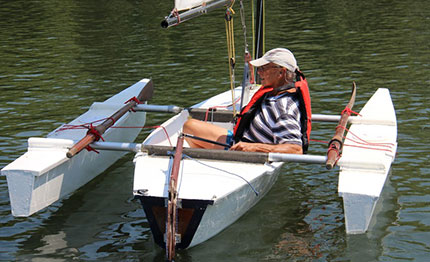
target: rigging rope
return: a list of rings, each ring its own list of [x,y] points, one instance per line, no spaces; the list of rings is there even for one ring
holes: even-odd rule
[[[348,141],[355,143],[353,144],[348,144],[344,143],[343,146],[350,147],[355,147],[364,149],[380,151],[384,151],[392,153],[396,145],[392,143],[380,142],[371,142],[359,137],[359,136],[350,131],[348,128],[340,126],[335,127],[337,128],[341,128],[350,133],[355,138],[347,138],[346,135],[342,137],[345,139],[345,142]],[[310,141],[311,141],[319,143],[329,144],[329,141],[310,139]],[[329,148],[329,150],[333,150],[335,149]],[[338,155],[341,155],[340,151]]]
[[[255,38],[255,17],[254,4],[254,0],[252,0],[251,6],[252,12],[251,10],[252,14],[252,37],[253,41]],[[255,59],[255,49],[256,51],[255,45],[255,41],[254,41],[253,42],[252,59]]]
[[[88,123],[77,125],[65,124],[61,127],[54,131],[55,133],[68,130],[72,130],[85,129],[89,130],[89,132],[93,133],[95,129],[93,128],[93,124],[107,120],[108,118],[103,118],[105,119],[96,120]],[[163,131],[171,147],[172,146],[173,146],[171,142],[170,137],[165,127],[160,125],[155,125],[157,126],[112,126],[109,128],[122,128],[126,129],[129,128],[136,129],[134,128],[147,129],[152,129],[161,128]],[[105,140],[100,135],[99,139]],[[95,134],[96,136],[97,138],[97,134]]]
[[[209,107],[206,111],[205,117],[204,121],[207,122],[208,120],[208,116],[209,112],[212,112],[212,119],[213,117],[213,112],[218,108],[228,109],[228,107],[230,107],[234,105],[234,103],[227,105],[221,105]],[[239,102],[241,99],[240,95],[235,101],[235,103]],[[213,119],[210,121],[213,122]]]
[[[262,4],[263,12],[262,10],[263,16],[263,20],[262,24],[263,28],[263,36],[262,43],[263,47],[262,50],[264,54],[265,52],[265,23],[266,25],[265,20],[265,2],[266,1],[262,0]]]
[[[265,36],[264,38],[265,32],[265,4],[264,0],[260,1],[257,1],[257,5],[260,2],[260,5],[258,9],[257,7],[257,11],[259,11],[259,13],[257,17],[258,19],[257,23],[258,22],[257,26],[259,30],[258,31],[258,35],[256,36],[258,41],[255,47],[254,54],[255,55],[254,59],[258,58],[256,53],[259,52],[260,46],[263,54],[265,50]]]
[[[244,42],[245,52],[249,52],[248,48],[247,37],[247,30],[245,20],[245,13],[243,4],[243,0],[240,0],[240,11],[242,27],[244,36]]]
[[[263,55],[265,51],[265,0],[257,0],[255,4],[253,0],[252,3],[252,22],[253,42],[252,59],[256,59]],[[253,68],[253,75],[256,77],[254,83],[259,83],[260,81],[255,68]],[[256,13],[256,18],[255,16]]]
[[[239,108],[242,109],[244,103],[244,99],[246,99],[249,97],[245,97],[246,91],[247,88],[252,84],[254,84],[254,71],[253,67],[250,63],[251,59],[252,61],[251,55],[249,51],[249,47],[247,41],[247,30],[245,18],[245,12],[243,2],[243,0],[240,0],[240,11],[242,27],[244,38],[244,67],[242,85],[242,90],[241,95],[240,104]]]
[[[340,127],[342,128],[352,135],[355,139],[349,138],[344,137],[345,139],[354,143],[358,145],[346,144],[344,144],[344,146],[348,146],[355,147],[372,150],[383,151],[392,152],[394,147],[395,147],[395,144],[391,143],[377,142],[373,142],[367,141],[352,132],[347,128],[345,127]]]
[[[234,91],[235,85],[235,57],[234,36],[234,32],[233,15],[235,14],[233,9],[232,8],[234,1],[233,1],[231,6],[227,8],[225,16],[226,33],[227,41],[227,45],[229,61],[229,66],[230,84],[232,96],[233,112],[234,116],[236,114],[236,110],[235,95]]]

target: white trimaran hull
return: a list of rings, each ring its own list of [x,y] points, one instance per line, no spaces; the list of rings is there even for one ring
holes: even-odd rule
[[[282,162],[250,163],[243,161],[230,161],[199,159],[192,159],[185,155],[179,174],[179,237],[178,248],[184,248],[196,245],[212,237],[234,222],[253,206],[268,192],[275,182],[282,166]],[[338,163],[341,169],[339,180],[339,195],[343,197],[344,203],[346,229],[347,233],[362,233],[366,231],[395,155],[397,131],[395,112],[387,89],[378,89],[357,117],[350,117],[352,124],[345,143],[342,157]],[[28,216],[76,190],[102,172],[127,152],[113,149],[101,150],[99,154],[83,151],[69,160],[65,154],[72,145],[87,133],[83,128],[51,132],[47,138],[30,138],[28,152],[4,168],[1,173],[7,177],[13,216]],[[150,155],[144,151],[135,155],[134,195],[142,201],[156,241],[159,245],[164,246],[165,202],[167,197],[169,177],[172,162],[171,157]],[[87,112],[70,123],[72,125],[81,125],[105,118],[123,106],[124,102],[138,94],[149,80],[145,79],[102,103],[95,103]],[[189,111],[182,111],[150,134],[143,144],[147,145],[170,146],[174,145],[184,123],[189,115]],[[124,129],[109,128],[102,137],[108,141],[121,142],[122,148],[128,142],[132,142],[140,132],[140,128]],[[116,122],[114,126],[143,126],[145,122],[145,112],[128,112]],[[209,108],[215,106],[225,106],[230,103],[231,95],[228,91],[194,106],[197,108]],[[232,123],[215,123],[231,129]],[[321,163],[321,155],[314,163]],[[185,221],[181,225],[182,217],[186,217]],[[361,137],[361,141],[351,136]],[[242,93],[236,89],[236,94]],[[209,112],[208,119],[212,118]]]
[[[49,205],[79,188],[104,171],[127,152],[117,151],[102,151],[98,154],[84,150],[74,157],[70,159],[66,157],[66,152],[76,141],[84,137],[87,131],[86,129],[72,129],[60,131],[58,129],[49,134],[46,138],[30,138],[28,142],[28,151],[23,155],[2,169],[1,173],[7,177],[12,212],[13,216],[28,216]],[[122,107],[127,100],[138,95],[141,90],[148,83],[149,79],[144,79],[101,103],[94,103],[87,112],[72,121],[69,125],[81,125],[106,118]],[[123,129],[110,128],[102,136],[106,141],[131,142],[135,140],[141,129],[137,128]],[[114,126],[144,126],[146,114],[142,112],[131,112],[126,114],[117,121]]]
[[[275,162],[262,164],[215,160],[191,159],[186,156],[182,162],[179,177],[178,196],[182,204],[182,209],[199,208],[201,217],[191,219],[195,232],[186,232],[184,225],[179,222],[179,233],[181,241],[176,247],[185,248],[196,245],[212,237],[233,223],[260,200],[270,189],[276,180],[282,166],[282,162]],[[346,228],[348,233],[366,232],[369,223],[362,224],[362,220],[367,221],[372,217],[373,207],[377,200],[381,191],[396,150],[395,145],[391,151],[380,158],[373,158],[380,151],[368,150],[360,153],[360,157],[354,155],[355,150],[345,146],[343,155],[338,164],[342,170],[339,182],[339,194],[344,198],[346,218]],[[157,244],[164,247],[164,233],[165,201],[168,195],[169,176],[173,160],[166,156],[152,156],[143,152],[136,155],[135,162],[134,193],[142,202]],[[373,142],[377,141],[395,143],[397,131],[394,110],[388,90],[384,89],[379,89],[366,106],[358,117],[351,117],[353,123],[351,130],[357,130],[358,135]],[[189,112],[185,111],[161,125],[165,128],[156,130],[144,141],[143,145],[153,145],[170,146],[174,145]],[[227,92],[199,104],[195,107],[207,108],[215,106],[228,104],[231,98],[231,94]],[[378,190],[371,192],[362,189],[366,184],[377,183]],[[387,139],[381,140],[381,130],[390,134]],[[374,114],[375,107],[387,109],[377,111],[385,113]],[[363,177],[367,180],[361,181],[360,174],[371,172]],[[372,156],[372,159],[363,158],[364,155]],[[170,143],[167,138],[166,131],[170,138]],[[179,221],[181,221],[181,212],[179,212]],[[203,201],[201,206],[196,201]],[[368,196],[373,202],[367,201]],[[229,125],[217,123],[232,128]],[[354,142],[347,141],[346,145]],[[256,189],[251,188],[248,182]],[[256,196],[255,191],[261,195]],[[384,170],[379,169],[384,165]],[[358,199],[365,200],[361,201],[354,201]]]
[[[189,246],[198,244],[210,238],[234,222],[261,199],[270,189],[278,176],[282,163],[256,164],[198,159],[191,159],[186,156],[181,165],[179,176],[179,197],[182,202],[197,200],[205,203],[209,203]],[[149,197],[163,199],[167,197],[168,184],[171,165],[171,159],[165,156],[151,156],[145,153],[138,153],[134,160],[136,165],[135,170],[134,189],[135,195],[139,198]],[[177,126],[180,132],[183,123],[187,118],[189,112],[185,111],[178,116],[163,125],[170,134],[171,126]],[[149,137],[146,141],[156,140],[156,136],[164,137],[164,130]],[[158,143],[155,145],[169,145],[164,143]],[[176,133],[171,140],[175,139]],[[251,187],[246,181],[252,184]]]
[[[184,157],[179,174],[178,196],[181,201],[180,205],[184,208],[196,208],[203,211],[203,217],[194,216],[190,223],[198,226],[195,232],[182,232],[181,241],[177,246],[184,248],[196,245],[212,237],[233,223],[260,200],[270,189],[276,180],[282,165],[282,162],[261,164],[199,159]],[[166,156],[152,156],[142,152],[135,155],[135,163],[134,194],[142,200],[148,218],[155,224],[160,223],[150,209],[157,202],[163,206],[168,193],[168,185],[171,166],[171,159]],[[182,127],[189,115],[188,111],[184,111],[162,124],[163,128],[156,129],[142,144],[146,145],[170,146],[175,143],[178,136],[182,131]],[[226,92],[199,104],[195,107],[208,108],[214,106],[224,106],[231,103],[231,92]],[[155,240],[162,247],[164,240],[163,228],[156,225],[151,225]],[[226,127],[231,129],[231,123],[217,123]],[[240,89],[235,92],[240,95]],[[178,226],[181,228],[181,218]]]

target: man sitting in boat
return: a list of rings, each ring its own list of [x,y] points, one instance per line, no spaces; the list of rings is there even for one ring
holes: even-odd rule
[[[254,95],[248,104],[241,111],[233,131],[209,123],[194,119],[189,119],[184,125],[183,129],[184,133],[211,140],[232,145],[229,150],[261,152],[272,152],[302,154],[307,150],[310,131],[310,99],[307,84],[303,75],[298,69],[296,60],[292,52],[284,48],[277,48],[266,52],[264,56],[249,63],[256,67],[260,77],[262,86]],[[189,138],[185,139],[191,147],[213,149],[223,149],[221,146]]]

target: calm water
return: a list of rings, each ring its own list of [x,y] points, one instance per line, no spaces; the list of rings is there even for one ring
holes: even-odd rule
[[[376,216],[367,234],[352,236],[345,235],[341,198],[337,197],[337,173],[317,166],[287,165],[274,188],[259,204],[233,225],[214,238],[199,246],[179,253],[177,261],[426,261],[430,253],[430,204],[429,132],[430,38],[430,2],[424,1],[289,1],[271,0],[267,5],[267,32],[266,49],[283,46],[293,51],[311,86],[314,113],[338,114],[347,102],[352,81],[356,81],[359,90],[355,109],[359,110],[378,87],[389,88],[397,111],[399,149]],[[25,152],[28,137],[45,135],[53,129],[83,113],[95,101],[102,101],[142,78],[151,77],[156,87],[153,103],[188,106],[229,88],[223,12],[217,12],[168,30],[158,27],[161,20],[172,8],[170,1],[120,1],[22,0],[10,1],[2,0],[0,7],[0,169]],[[67,198],[28,218],[14,218],[11,213],[5,176],[0,178],[0,260],[41,261],[95,260],[114,261],[164,261],[164,251],[154,245],[144,213],[132,196],[133,156],[129,154],[100,176]],[[237,72],[241,72],[243,43],[239,14],[236,18]],[[334,129],[334,124],[314,124],[314,139],[328,140]],[[162,114],[150,114],[148,125],[158,124],[169,117]],[[313,143],[311,153],[324,154],[325,145]],[[248,19],[248,37],[252,23]],[[148,134],[143,131],[140,141]],[[250,14],[249,3],[246,12]]]

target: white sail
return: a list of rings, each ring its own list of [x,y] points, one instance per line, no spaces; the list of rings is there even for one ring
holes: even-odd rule
[[[200,6],[205,3],[209,1],[207,0],[175,0],[175,8],[179,11],[190,9],[194,7]]]

